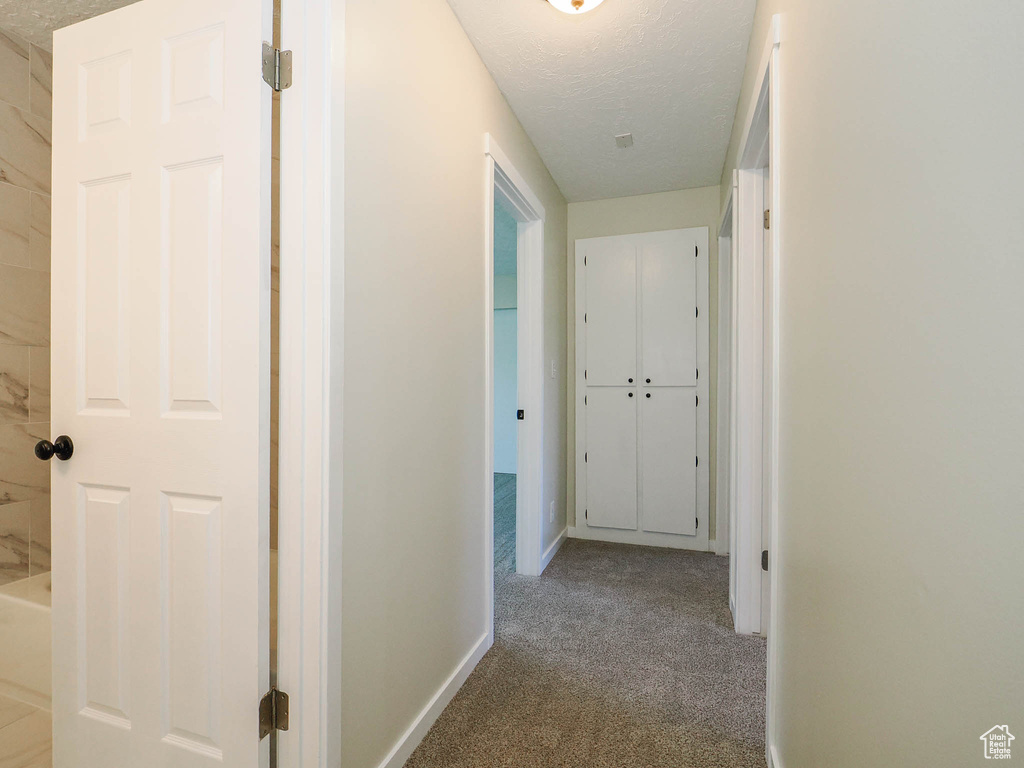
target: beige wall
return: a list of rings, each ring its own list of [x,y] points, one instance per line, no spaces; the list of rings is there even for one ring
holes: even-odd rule
[[[1020,340],[1024,322],[1024,196],[1019,185],[1024,159],[1022,92],[1024,5],[1014,0],[972,3],[898,0],[760,0],[756,15],[739,115],[745,116],[771,13],[781,13],[781,197],[777,205],[781,242],[781,422],[779,468],[780,543],[775,559],[783,595],[772,616],[779,626],[779,752],[783,768],[873,768],[983,764],[980,735],[998,723],[1024,737],[1024,575],[1020,550],[1024,537],[1024,357]],[[738,126],[723,177],[723,194],[737,154]]]
[[[484,477],[485,170],[484,133],[491,132],[546,207],[545,357],[556,362],[557,378],[545,377],[546,497],[564,510],[566,205],[564,199],[444,0],[350,0],[346,3],[345,118],[345,384],[343,551],[343,768],[376,768],[488,627],[483,503],[491,481]],[[565,527],[561,514],[553,527]]]
[[[568,481],[567,514],[570,526],[575,525],[575,324],[575,241],[579,239],[704,226],[709,228],[710,256],[709,267],[710,351],[711,369],[710,396],[710,475],[711,479],[709,537],[714,540],[716,532],[716,490],[715,485],[717,433],[717,371],[718,291],[717,268],[718,262],[719,186],[569,204],[568,245],[567,343],[570,351],[566,396],[569,414],[567,463],[566,467]]]
[[[34,457],[33,447],[40,438],[54,439],[50,432],[50,246],[51,90],[52,59],[49,52],[0,29],[0,585],[50,571],[50,466]]]

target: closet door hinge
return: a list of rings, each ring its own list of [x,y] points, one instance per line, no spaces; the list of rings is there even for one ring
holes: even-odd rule
[[[769,567],[769,555],[768,550],[763,550],[761,554],[761,566],[763,571],[768,571]]]
[[[285,731],[289,730],[289,698],[287,694],[273,687],[260,701],[259,710],[259,731],[261,740],[275,730]]]
[[[275,91],[281,91],[288,88],[292,85],[292,51],[288,50],[283,51],[274,47],[269,43],[263,42],[262,73],[264,81]]]
[[[765,230],[770,230],[770,220],[771,218],[770,213],[770,209],[765,209],[763,215],[763,220],[764,224],[763,225]]]

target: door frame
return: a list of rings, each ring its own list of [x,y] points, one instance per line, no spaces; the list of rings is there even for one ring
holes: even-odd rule
[[[543,553],[543,479],[544,411],[543,370],[544,230],[546,213],[542,203],[490,133],[484,135],[484,153],[486,157],[484,239],[484,341],[485,345],[484,450],[485,575],[489,617],[489,634],[493,641],[494,599],[493,566],[494,384],[494,205],[499,198],[504,200],[513,212],[518,224],[517,253],[517,382],[519,407],[525,411],[525,419],[519,423],[517,447],[516,530],[516,572],[522,575],[539,576],[555,552]]]
[[[281,48],[293,51],[294,84],[281,94],[280,256],[281,269],[280,326],[278,688],[290,695],[290,730],[278,732],[278,764],[290,768],[329,768],[341,763],[341,576],[343,324],[344,316],[344,92],[345,0],[282,0]]]
[[[587,359],[585,314],[586,310],[585,249],[580,245],[590,241],[654,234],[653,232],[635,232],[601,238],[581,238],[574,241],[575,279],[575,353],[576,357],[574,391],[577,415],[574,439],[576,447],[575,458],[576,495],[574,501],[576,512],[576,524],[567,531],[570,538],[709,552],[710,468],[710,373],[697,377],[698,406],[696,443],[698,458],[697,469],[696,514],[699,521],[695,536],[649,532],[641,530],[623,530],[588,526],[585,513],[587,507],[586,460],[587,448],[585,408]],[[659,230],[655,232],[699,231],[698,246],[705,246],[699,250],[696,266],[697,334],[696,346],[698,370],[710,372],[709,287],[710,237],[709,227],[698,226]]]
[[[738,631],[755,631],[751,617],[756,616],[760,633],[767,636],[766,757],[768,768],[779,768],[777,712],[779,653],[780,546],[779,541],[779,453],[780,265],[782,261],[781,236],[784,221],[780,192],[780,73],[781,19],[775,15],[760,59],[751,102],[745,119],[730,202],[723,217],[721,235],[728,221],[733,232],[732,289],[729,293],[731,328],[728,357],[732,364],[729,406],[729,476],[732,554],[737,572],[734,611]],[[768,588],[769,617],[761,624],[762,573],[759,562],[751,567],[754,554],[760,560],[761,547],[769,551]],[[768,247],[764,244],[763,207],[766,180],[772,197]],[[752,355],[756,362],[745,370],[741,362]],[[745,291],[744,272],[755,284]],[[769,301],[770,314],[764,315],[764,301]],[[762,519],[762,510],[767,512],[767,526]]]
[[[734,188],[727,198],[718,232],[718,346],[716,352],[718,356],[716,456],[716,528],[715,551],[717,555],[727,555],[734,550],[732,518],[732,492],[731,479],[734,473],[730,468],[733,453],[731,449],[733,424],[732,415],[732,394],[734,385],[733,338],[734,321],[732,316],[733,306],[735,243]],[[730,608],[734,610],[734,591],[733,568],[730,564]]]

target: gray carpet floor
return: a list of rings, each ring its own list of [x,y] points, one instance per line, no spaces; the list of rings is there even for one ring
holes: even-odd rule
[[[496,568],[496,642],[405,765],[410,768],[738,768],[764,766],[765,645],[762,639],[734,634],[728,608],[728,560],[708,554],[568,540],[541,578],[519,577],[509,568]]]
[[[496,573],[509,574],[514,573],[516,565],[516,475],[495,473],[494,478],[494,567]]]

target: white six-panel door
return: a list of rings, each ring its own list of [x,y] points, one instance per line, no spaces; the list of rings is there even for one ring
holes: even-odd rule
[[[577,242],[577,522],[574,535],[600,539],[702,549],[707,547],[708,490],[707,455],[708,416],[707,325],[707,228],[700,228],[581,240]],[[702,359],[704,380],[699,380]],[[706,465],[698,466],[702,454]]]
[[[270,91],[260,77],[262,41],[270,38],[271,9],[268,0],[146,0],[57,32],[54,41],[54,94],[52,348],[53,431],[71,436],[76,450],[68,462],[53,461],[54,760],[57,768],[266,766],[270,757],[267,740],[259,740],[258,703],[269,684],[269,249]]]

